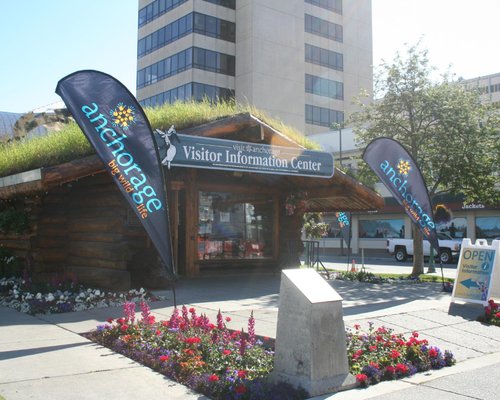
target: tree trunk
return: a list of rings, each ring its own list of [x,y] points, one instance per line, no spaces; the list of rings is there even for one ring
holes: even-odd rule
[[[421,231],[416,224],[412,224],[413,240],[413,247],[414,251],[413,258],[413,267],[411,275],[416,277],[424,273],[424,268],[423,245],[423,235]]]

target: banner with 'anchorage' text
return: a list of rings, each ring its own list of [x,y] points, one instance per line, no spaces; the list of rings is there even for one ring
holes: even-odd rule
[[[123,195],[141,222],[156,248],[168,272],[174,274],[169,221],[164,185],[163,170],[155,144],[151,128],[142,108],[129,90],[113,77],[99,71],[83,70],[69,75],[59,81],[55,92],[60,95],[78,124],[94,148]]]
[[[363,158],[403,208],[412,221],[419,227],[434,249],[439,253],[439,245],[436,228],[433,216],[432,207],[427,188],[422,175],[414,159],[399,142],[391,138],[381,137],[374,140],[368,144],[363,154]]]

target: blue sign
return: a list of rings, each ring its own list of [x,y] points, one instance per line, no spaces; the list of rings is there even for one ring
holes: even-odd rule
[[[290,175],[326,178],[332,177],[334,173],[334,161],[331,153],[307,150],[301,148],[278,146],[196,136],[177,134],[173,126],[166,132],[156,129],[155,136],[156,142],[162,163],[170,169],[171,166],[199,168],[235,171],[271,174]]]

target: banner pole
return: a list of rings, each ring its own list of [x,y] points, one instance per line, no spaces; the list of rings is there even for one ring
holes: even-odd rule
[[[440,265],[442,280],[442,285],[443,291],[446,291],[444,278],[443,265],[441,258],[440,259]]]

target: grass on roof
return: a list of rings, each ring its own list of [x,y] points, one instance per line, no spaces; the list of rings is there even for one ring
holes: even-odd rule
[[[51,131],[47,135],[24,140],[10,142],[5,144],[0,144],[0,177],[48,166],[55,165],[93,154],[94,150],[81,131],[77,124],[71,122],[58,131]],[[153,129],[167,129],[173,124],[181,134],[183,129],[242,113],[250,113],[286,136],[308,149],[320,149],[317,144],[309,140],[295,129],[269,117],[264,113],[254,107],[238,105],[234,102],[221,102],[213,104],[208,101],[198,102],[192,101],[190,102],[177,102],[171,105],[167,104],[153,108],[145,108],[145,112]]]

